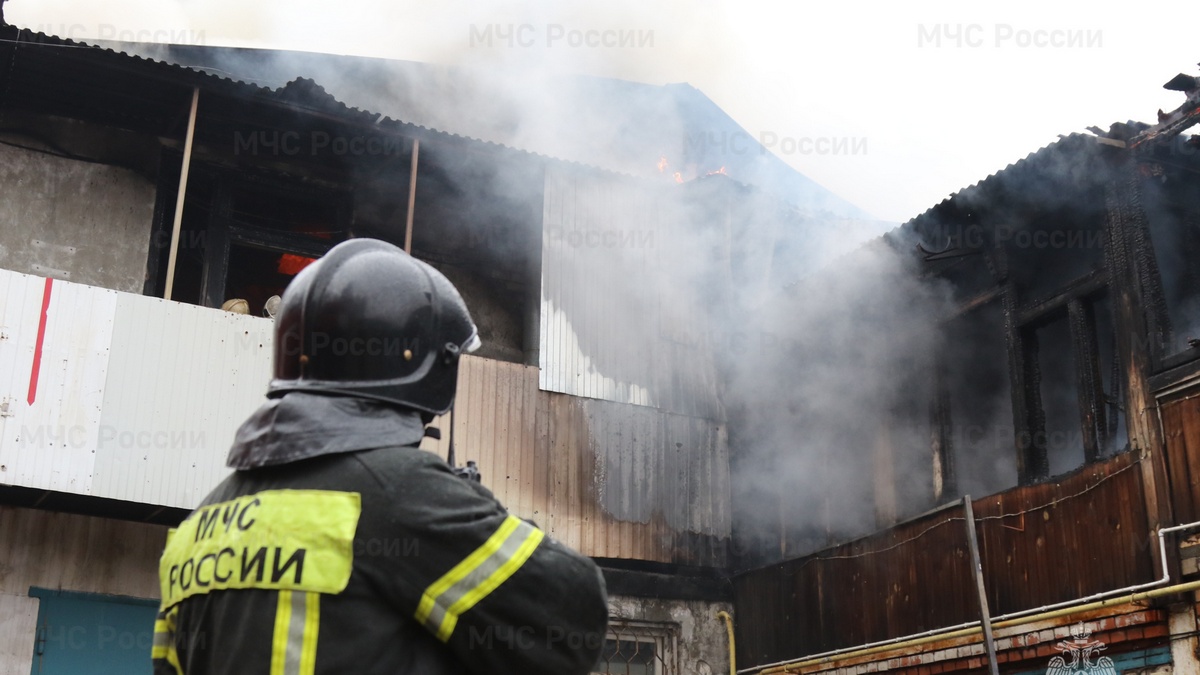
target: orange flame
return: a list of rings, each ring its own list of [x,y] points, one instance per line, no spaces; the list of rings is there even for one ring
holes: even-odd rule
[[[684,181],[681,172],[676,172],[672,174],[674,178],[677,183],[683,183]]]
[[[294,276],[310,264],[316,261],[315,259],[293,254],[286,253],[281,255],[279,260],[277,269],[278,273],[290,276]]]
[[[726,172],[726,167],[722,166],[719,170],[711,171],[706,174],[707,176],[716,175],[728,175],[727,170]]]
[[[664,172],[668,165],[668,162],[665,156],[661,156],[657,164],[658,171],[661,173]]]

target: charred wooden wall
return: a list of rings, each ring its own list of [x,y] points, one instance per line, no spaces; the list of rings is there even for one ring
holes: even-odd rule
[[[735,608],[738,616],[738,664],[746,668],[978,620],[979,615],[961,504],[900,524],[892,529],[807,557],[744,573],[734,579]],[[1051,482],[1020,487],[973,502],[983,571],[993,617],[1153,580],[1155,576],[1139,463],[1131,452]]]
[[[1176,521],[1182,523],[1200,520],[1200,395],[1194,394],[1161,404],[1161,412],[1171,484],[1171,497]]]

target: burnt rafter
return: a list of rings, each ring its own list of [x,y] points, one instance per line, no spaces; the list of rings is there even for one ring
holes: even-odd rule
[[[1146,129],[1131,139],[1128,145],[1131,149],[1137,148],[1149,141],[1162,141],[1177,135],[1200,121],[1200,78],[1180,73],[1164,85],[1165,89],[1183,92],[1186,96],[1185,102],[1177,109],[1168,113],[1158,112],[1158,123]]]
[[[945,247],[941,250],[931,250],[925,246],[923,242],[918,242],[916,246],[917,251],[922,255],[924,261],[928,262],[979,255],[983,252],[978,249],[974,249],[955,245],[953,238],[948,237]]]

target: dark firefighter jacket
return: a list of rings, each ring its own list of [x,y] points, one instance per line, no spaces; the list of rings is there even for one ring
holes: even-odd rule
[[[535,525],[510,515],[485,487],[456,476],[441,458],[415,447],[424,432],[419,416],[362,399],[293,393],[265,404],[240,428],[228,462],[235,470],[170,536],[160,563],[161,604],[152,654],[156,673],[300,675],[327,673],[569,675],[587,673],[599,657],[606,630],[607,606],[604,582],[595,563],[545,535]]]

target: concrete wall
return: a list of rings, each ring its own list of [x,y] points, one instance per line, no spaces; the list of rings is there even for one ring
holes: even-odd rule
[[[620,626],[623,620],[644,624],[658,624],[670,627],[674,635],[674,669],[665,675],[720,675],[729,671],[729,647],[725,624],[717,615],[718,610],[732,613],[731,603],[638,598],[625,596],[609,596],[610,614],[614,626]],[[620,636],[626,640],[630,634],[626,633]]]
[[[0,268],[141,294],[144,280],[157,188],[151,181],[128,169],[62,158],[49,154],[0,144]]]
[[[31,671],[39,600],[29,597],[30,587],[152,599],[158,598],[157,572],[158,560],[165,543],[167,527],[6,506],[0,506],[0,675],[28,675]]]

